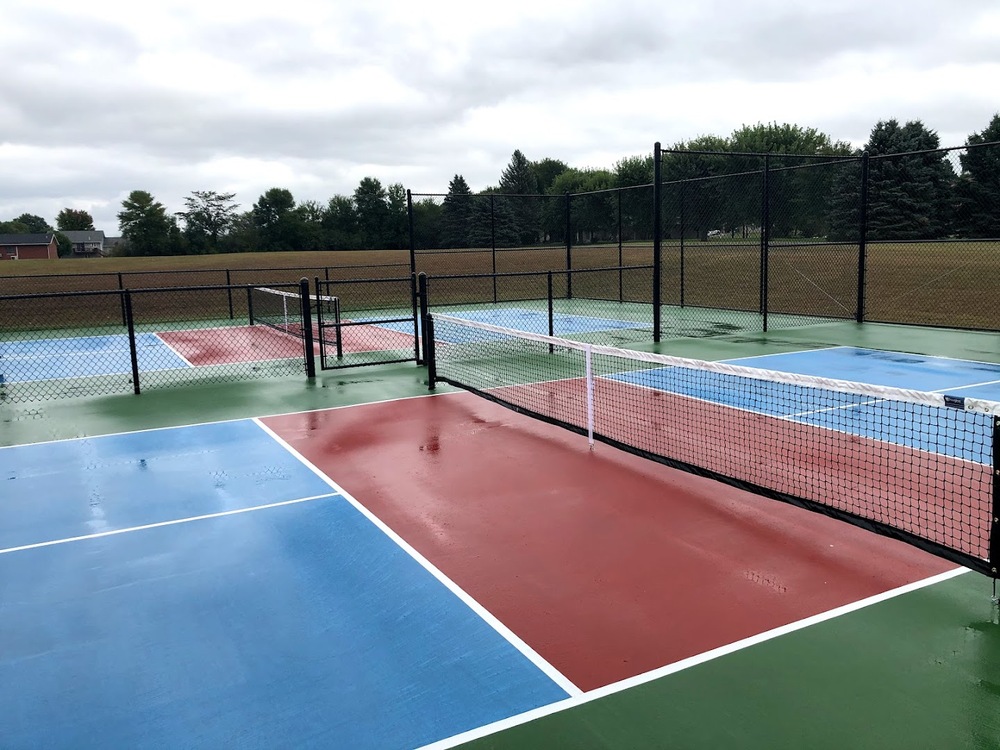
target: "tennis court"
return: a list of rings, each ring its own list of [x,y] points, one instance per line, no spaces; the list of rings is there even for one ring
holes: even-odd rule
[[[6,710],[0,716],[4,747],[166,746],[485,747],[992,747],[1000,737],[1000,632],[989,579],[900,541],[633,455],[470,394],[444,388],[428,397],[422,369],[399,364],[323,379],[305,394],[297,384],[249,383],[218,390],[162,392],[46,407],[33,419],[12,419],[0,449],[4,493],[0,531],[0,690]],[[869,398],[804,403],[792,381],[815,376],[973,399],[1000,400],[1000,359],[932,356],[931,350],[980,355],[987,336],[950,333],[947,345],[924,333],[924,354],[887,352],[887,342],[907,343],[907,330],[869,327],[856,345],[798,345],[806,331],[733,343],[697,383],[654,361],[633,369],[596,365],[597,432],[626,430],[647,402],[698,402],[700,415],[721,414],[731,441],[714,449],[704,443],[714,432],[677,420],[703,454],[716,450],[733,465],[840,477],[833,461],[796,462],[781,444],[751,456],[741,454],[741,438],[769,445],[762,424],[781,423],[783,432],[828,433],[853,446],[876,445],[908,470],[930,460],[955,482],[983,470],[983,445],[969,446],[947,422],[879,432],[852,429],[878,420],[841,418],[873,407]],[[489,383],[494,395],[527,394],[575,414],[587,411],[584,378],[539,378],[570,353],[545,351],[510,357],[506,381]],[[786,374],[789,382],[767,385],[763,401],[749,399],[733,378],[748,366]],[[482,344],[481,330],[440,338],[447,358]],[[954,507],[953,528],[966,530],[972,554],[982,535],[966,506]]]

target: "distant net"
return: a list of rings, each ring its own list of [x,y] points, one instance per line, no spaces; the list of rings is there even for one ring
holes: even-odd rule
[[[250,287],[249,292],[249,315],[251,325],[262,325],[304,340],[305,334],[302,312],[302,295],[298,292],[266,287]],[[318,295],[310,295],[308,304],[321,308],[326,313],[337,308],[337,298]],[[313,324],[313,334],[317,336],[317,326]]]
[[[993,463],[993,442],[998,403],[638,352],[522,332],[435,313],[429,323],[434,342],[431,350],[433,379],[467,389],[518,411],[640,455],[770,497],[800,505],[910,543],[995,577]]]

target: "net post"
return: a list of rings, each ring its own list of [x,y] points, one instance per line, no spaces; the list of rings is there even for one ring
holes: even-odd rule
[[[312,323],[309,284],[309,280],[304,277],[299,280],[299,298],[301,312],[306,374],[308,378],[315,378],[316,374],[313,330]]]
[[[623,284],[623,237],[622,214],[622,188],[618,188],[616,192],[617,200],[617,228],[618,250],[618,258],[619,296],[619,303],[624,303]]]
[[[592,363],[593,346],[589,343],[585,348],[586,393],[587,425],[588,443],[591,449],[593,449],[594,443],[594,381]]]
[[[652,285],[653,321],[653,340],[658,343],[661,339],[661,246],[662,242],[661,209],[661,144],[657,141],[654,145],[653,165],[654,169],[653,192],[653,273]]]
[[[554,305],[553,280],[552,271],[547,271],[547,304],[548,336],[554,336]],[[554,352],[554,346],[550,343],[548,348],[550,354]]]
[[[341,311],[341,305],[339,296],[335,296],[333,302],[334,307],[335,339],[335,345],[337,360],[343,359],[343,345],[342,334]]]
[[[428,315],[427,286],[427,275],[422,272],[417,275],[419,304],[419,336],[423,342],[424,358],[416,360],[418,365],[425,364],[427,357],[426,346],[427,348],[427,319]]]
[[[129,290],[122,290],[122,307],[124,312],[129,344],[132,376],[134,394],[140,394],[140,378],[137,353],[137,345],[133,313],[131,294]]]
[[[248,286],[246,287],[247,303],[248,317],[248,321],[251,326],[255,324],[254,315],[254,309],[253,302],[252,287]]]
[[[992,503],[989,548],[989,563],[990,573],[994,580],[1000,577],[1000,415],[993,414],[992,419]]]
[[[320,367],[322,368],[326,358],[325,344],[323,308],[321,300],[321,285],[319,276],[314,276],[315,292],[316,328],[318,340],[318,345],[320,357]]]
[[[428,370],[428,387],[430,391],[434,391],[436,387],[437,376],[436,371],[436,350],[434,336],[434,324],[432,316],[428,313],[426,320],[424,329],[426,338],[424,346],[425,358]]]
[[[234,320],[234,310],[232,288],[231,273],[229,269],[226,269],[225,273],[227,290],[229,320]]]

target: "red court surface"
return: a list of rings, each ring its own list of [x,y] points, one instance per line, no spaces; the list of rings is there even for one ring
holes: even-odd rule
[[[299,337],[260,325],[166,331],[156,334],[171,348],[193,366],[209,366],[245,362],[303,357],[303,343]],[[343,325],[342,330],[342,350],[344,354],[400,349],[413,350],[413,336],[375,325]],[[329,340],[327,355],[335,356],[333,341]]]
[[[857,435],[609,379],[599,378],[594,383],[595,432],[628,445],[792,496],[808,499],[907,531],[985,560],[989,558],[988,548],[992,515],[992,473],[987,465]],[[515,405],[586,427],[586,384],[582,378],[490,389],[494,395]],[[634,414],[643,414],[646,422],[639,433],[634,426]]]
[[[594,689],[953,568],[951,564],[903,544],[822,516],[666,467],[600,444],[590,451],[585,438],[517,414],[472,395],[456,393],[264,419],[264,423],[374,513],[584,691]]]

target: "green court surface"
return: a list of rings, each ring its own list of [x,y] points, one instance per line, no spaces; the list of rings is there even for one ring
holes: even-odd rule
[[[508,748],[945,748],[977,750],[1000,747],[1000,620],[990,579],[971,572],[954,572],[803,622],[581,696],[437,744],[441,747]],[[410,363],[320,373],[313,383],[297,376],[156,390],[149,393],[28,403],[0,403],[0,445],[6,446],[196,423],[299,412],[428,395],[425,369]],[[1000,335],[845,322],[832,323],[726,336],[669,339],[643,348],[676,355],[716,360],[843,345],[1000,363]],[[736,607],[725,616],[738,619],[743,615]]]

